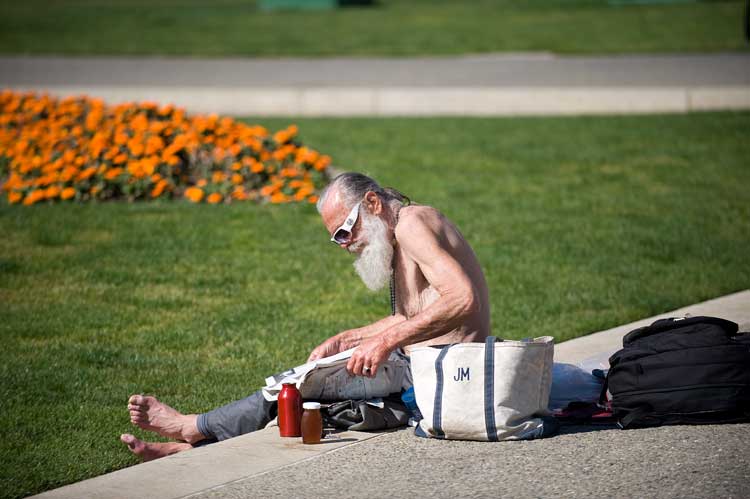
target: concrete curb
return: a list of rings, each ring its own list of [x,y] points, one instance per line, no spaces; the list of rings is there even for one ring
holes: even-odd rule
[[[17,91],[46,92],[57,96],[86,95],[99,97],[112,104],[133,101],[152,101],[175,104],[195,113],[215,113],[243,116],[514,116],[654,113],[682,113],[713,110],[750,110],[750,86],[658,87],[561,87],[557,88],[483,87],[286,87],[269,88],[160,86],[55,85],[18,85],[7,87]]]
[[[305,461],[359,442],[380,436],[385,433],[345,432],[339,433],[340,440],[327,440],[318,445],[303,445],[300,438],[279,438],[277,426],[266,429],[153,461],[144,463],[59,488],[34,496],[40,498],[64,498],[137,499],[156,497],[164,499],[184,497],[211,490],[240,480],[259,475]]]

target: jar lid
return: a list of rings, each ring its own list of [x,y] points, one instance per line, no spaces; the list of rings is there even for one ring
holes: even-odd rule
[[[321,408],[321,404],[318,402],[304,402],[303,405],[303,409],[315,410],[319,410]]]

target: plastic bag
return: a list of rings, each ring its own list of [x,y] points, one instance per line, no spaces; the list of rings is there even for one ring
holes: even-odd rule
[[[558,363],[554,363],[552,370],[552,383],[549,401],[549,409],[552,411],[567,407],[569,403],[576,401],[581,402],[597,402],[602,388],[603,380],[580,368],[572,364]]]

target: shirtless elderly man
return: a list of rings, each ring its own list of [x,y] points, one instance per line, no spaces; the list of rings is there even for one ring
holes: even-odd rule
[[[335,178],[323,192],[317,206],[333,242],[357,256],[354,267],[366,286],[374,291],[382,289],[392,280],[393,314],[374,323],[334,335],[312,351],[310,361],[356,347],[346,367],[355,376],[374,376],[381,364],[396,351],[408,353],[412,346],[461,342],[483,342],[489,333],[490,323],[488,290],[484,276],[474,252],[455,226],[433,207],[406,204],[407,199],[395,190],[382,188],[372,179],[359,173],[345,173]],[[206,442],[222,440],[262,428],[276,415],[275,403],[266,401],[260,392],[204,414],[185,415],[150,396],[132,395],[128,406],[132,424],[178,441],[170,443],[146,443],[127,433],[120,438],[132,451],[147,460],[186,450]]]

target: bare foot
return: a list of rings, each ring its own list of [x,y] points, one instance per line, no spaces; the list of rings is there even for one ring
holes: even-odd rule
[[[129,400],[128,407],[132,423],[145,430],[152,431],[166,437],[193,443],[202,440],[206,437],[197,430],[197,415],[184,415],[167,405],[162,403],[152,396],[132,395]]]
[[[187,443],[169,442],[171,443],[151,443],[142,441],[130,434],[123,434],[120,438],[128,447],[130,451],[143,459],[143,461],[149,461],[180,452],[192,449],[191,445]]]

